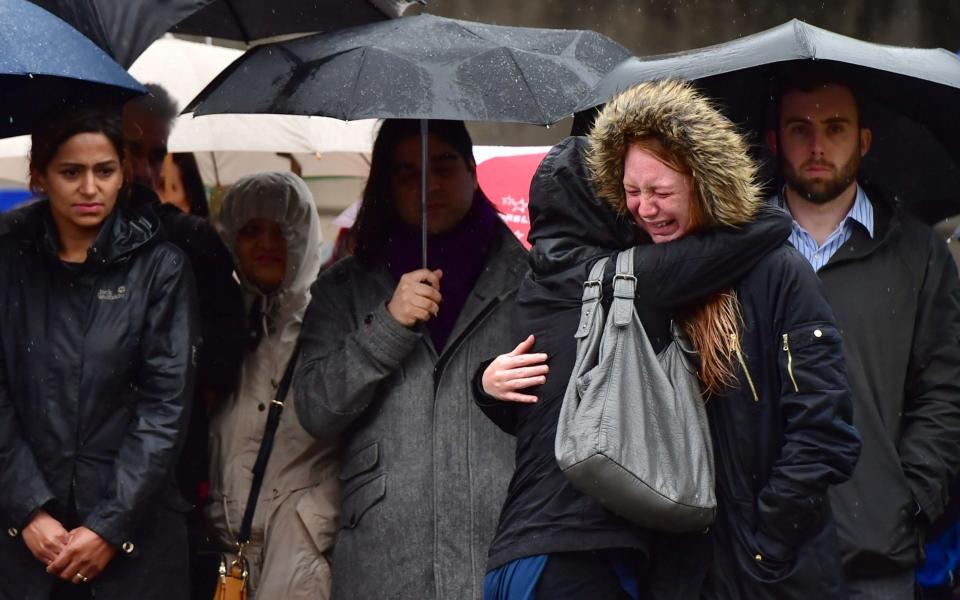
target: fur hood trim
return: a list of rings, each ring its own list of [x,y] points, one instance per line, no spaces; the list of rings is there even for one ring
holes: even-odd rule
[[[648,136],[657,138],[668,149],[684,157],[691,168],[696,190],[705,208],[710,225],[733,226],[751,222],[762,203],[761,187],[756,183],[757,165],[748,153],[748,145],[732,123],[689,83],[675,80],[643,82],[624,91],[609,101],[597,118],[589,137],[587,165],[597,193],[620,217],[627,214],[623,177],[626,152],[632,140]]]

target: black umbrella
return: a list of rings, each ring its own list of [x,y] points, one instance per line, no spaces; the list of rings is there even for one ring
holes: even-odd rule
[[[375,118],[449,119],[550,124],[571,115],[583,97],[610,69],[630,55],[626,49],[601,34],[589,31],[540,29],[498,26],[423,15],[378,23],[252,48],[217,77],[185,110],[198,115],[221,113],[269,113],[328,116],[346,120]]]
[[[89,40],[62,20],[25,0],[0,0],[0,50],[0,138],[30,133],[36,119],[58,110],[87,103],[110,103],[119,105],[123,101],[147,91],[120,66]]]
[[[125,67],[129,67],[151,43],[168,31],[246,41],[281,35],[331,30],[399,16],[413,2],[404,0],[30,0],[69,22],[112,56]]]
[[[861,94],[865,119],[874,133],[874,144],[862,163],[861,174],[864,179],[887,190],[912,208],[922,218],[930,222],[960,211],[960,58],[947,50],[907,48],[868,43],[793,20],[778,27],[723,44],[674,54],[627,60],[606,76],[581,105],[581,110],[602,104],[620,91],[640,81],[670,77],[697,80],[698,87],[718,101],[730,117],[756,136],[773,125],[773,102],[781,77],[816,60],[847,79]],[[756,148],[763,148],[758,136]]]
[[[196,115],[223,113],[270,113],[325,116],[348,120],[376,118],[452,119],[550,124],[571,115],[582,99],[610,69],[630,55],[629,51],[603,35],[590,31],[541,29],[500,26],[422,15],[366,25],[253,48],[222,72],[187,108]]]
[[[325,32],[401,16],[412,3],[426,4],[426,0],[285,0],[215,0],[178,24],[171,30],[175,33],[208,36],[249,42],[282,34],[293,34]]]

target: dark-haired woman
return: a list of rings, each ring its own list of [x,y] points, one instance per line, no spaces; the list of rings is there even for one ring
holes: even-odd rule
[[[205,219],[209,217],[209,210],[205,189],[196,159],[193,153],[168,153],[164,159],[161,174],[161,185],[157,192],[162,203],[175,205],[181,212],[188,213]]]
[[[428,268],[422,268],[420,241],[420,134],[418,121],[385,121],[374,146],[371,171],[358,219],[356,253],[326,270],[314,284],[301,335],[302,353],[294,389],[298,414],[305,429],[322,440],[340,440],[343,459],[340,477],[343,483],[340,528],[332,559],[333,598],[370,598],[465,599],[478,597],[484,570],[484,554],[494,529],[513,460],[513,441],[487,421],[470,402],[470,375],[480,356],[508,350],[508,315],[525,263],[526,253],[478,188],[471,140],[462,122],[438,121],[429,123]]]
[[[128,208],[122,166],[124,155],[119,116],[106,111],[82,110],[48,121],[32,135],[31,185],[44,199],[11,216],[10,232],[0,239],[0,519],[7,534],[0,541],[0,598],[7,600],[66,598],[183,599],[187,594],[187,553],[182,501],[172,477],[192,394],[195,353],[195,296],[192,274],[180,250],[158,239],[156,216]]]

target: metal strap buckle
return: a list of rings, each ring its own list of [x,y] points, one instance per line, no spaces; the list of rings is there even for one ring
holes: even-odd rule
[[[591,279],[584,281],[583,302],[592,301],[598,301],[602,296],[602,280]],[[591,288],[596,288],[596,291],[595,291]]]

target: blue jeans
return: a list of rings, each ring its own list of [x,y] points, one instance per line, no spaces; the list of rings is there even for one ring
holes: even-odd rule
[[[574,552],[532,556],[515,560],[487,573],[484,582],[484,600],[536,600],[537,596],[556,600],[591,597],[611,598],[618,596],[624,599],[639,600],[637,577],[627,558],[620,551],[604,552]]]

